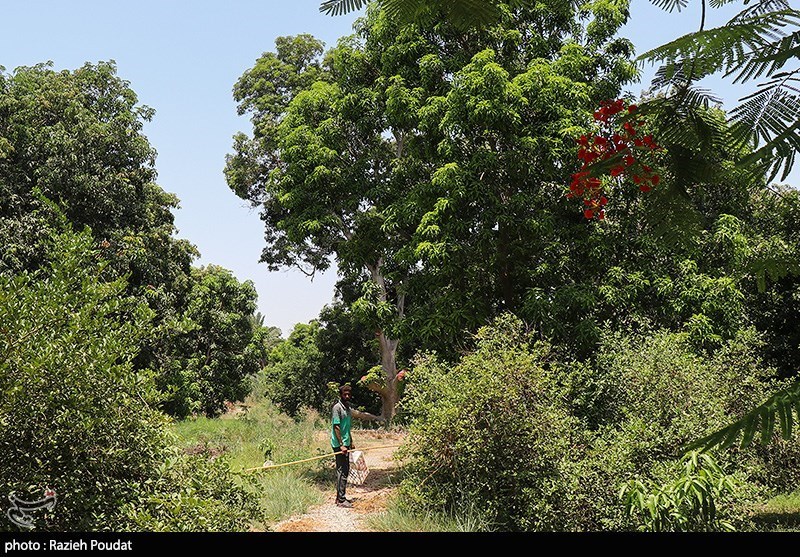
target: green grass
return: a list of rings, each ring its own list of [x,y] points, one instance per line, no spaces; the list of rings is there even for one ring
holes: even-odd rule
[[[177,446],[189,452],[200,452],[213,455],[227,454],[233,472],[261,466],[267,458],[275,463],[290,462],[320,454],[314,439],[315,430],[322,426],[318,415],[312,412],[297,421],[283,414],[271,403],[265,400],[250,401],[247,411],[234,417],[209,418],[201,417],[187,419],[173,424],[172,429]],[[322,502],[324,495],[316,485],[322,465],[319,460],[311,463],[271,470],[254,472],[256,480],[251,486],[259,493],[264,523],[253,525],[258,529],[264,528],[270,523],[301,513],[311,506]],[[265,454],[270,448],[271,454]]]
[[[765,531],[787,531],[796,532],[800,531],[800,489],[792,493],[779,495],[771,499],[765,504],[754,511],[752,517],[752,521],[756,530]]]
[[[387,510],[368,519],[368,524],[371,529],[382,532],[469,532],[492,531],[491,526],[484,521],[476,507],[469,505],[459,514],[434,513],[429,511],[414,511],[398,503],[395,498],[389,502]]]
[[[290,516],[304,513],[309,507],[323,502],[324,496],[320,490],[301,476],[289,471],[277,470],[269,473],[262,473],[259,484],[263,494],[261,503],[267,522],[273,522]]]

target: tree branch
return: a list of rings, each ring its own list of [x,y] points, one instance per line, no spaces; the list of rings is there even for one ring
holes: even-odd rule
[[[355,409],[351,409],[352,416],[358,419],[369,421],[383,421],[386,419],[381,416],[377,416],[373,414],[366,412],[362,412]]]

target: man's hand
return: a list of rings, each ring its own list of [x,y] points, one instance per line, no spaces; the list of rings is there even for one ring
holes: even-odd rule
[[[349,450],[354,450],[355,448],[354,443],[353,445],[352,441],[349,447]]]
[[[348,454],[348,450],[347,446],[342,445],[340,449],[341,449],[342,454]]]

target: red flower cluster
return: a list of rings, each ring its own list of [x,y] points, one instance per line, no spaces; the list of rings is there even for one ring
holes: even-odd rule
[[[637,152],[659,150],[651,135],[640,135],[636,126],[641,126],[643,122],[624,122],[620,131],[614,125],[614,116],[625,110],[625,103],[621,98],[614,101],[603,101],[599,110],[594,113],[594,118],[601,130],[591,138],[584,135],[578,139],[579,146],[578,157],[582,162],[580,170],[572,176],[568,198],[578,197],[584,200],[584,215],[588,220],[596,217],[601,220],[606,216],[604,210],[607,202],[601,178],[593,176],[589,168],[593,164],[615,158],[616,163],[609,170],[610,177],[622,180],[629,177],[643,192],[647,192],[659,183],[660,178],[649,166],[640,162],[635,156]],[[632,114],[638,109],[634,103],[627,107],[628,114]]]

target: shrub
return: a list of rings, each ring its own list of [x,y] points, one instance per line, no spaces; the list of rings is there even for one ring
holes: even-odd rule
[[[17,492],[21,498],[34,498],[47,487],[57,492],[57,506],[46,521],[36,521],[37,528],[53,530],[95,529],[113,528],[120,520],[119,508],[147,478],[165,451],[164,417],[153,409],[157,401],[152,381],[146,374],[133,374],[130,363],[141,334],[147,329],[149,313],[145,306],[122,296],[125,285],[123,280],[103,281],[104,267],[95,260],[88,234],[63,234],[53,238],[53,265],[46,271],[9,278],[0,275],[0,324],[4,346],[0,369],[0,493]]]
[[[564,473],[568,461],[582,458],[585,442],[578,420],[570,415],[559,394],[558,386],[543,364],[548,348],[542,345],[529,345],[522,335],[521,324],[514,318],[507,316],[498,321],[495,327],[482,329],[478,335],[477,350],[449,370],[432,356],[417,359],[413,381],[407,388],[402,408],[414,419],[410,431],[412,442],[409,478],[402,483],[406,498],[422,503],[426,501],[448,512],[469,503],[474,503],[486,513],[484,522],[511,529],[559,529],[562,518],[570,510],[565,507],[570,478]]]
[[[36,273],[24,273],[14,277],[0,276],[0,421],[0,493],[4,498],[13,492],[26,501],[39,499],[46,488],[56,491],[56,506],[46,514],[32,514],[37,529],[55,531],[91,531],[154,527],[192,529],[241,527],[251,508],[223,464],[185,458],[175,460],[166,432],[167,417],[156,410],[159,400],[151,374],[133,371],[131,363],[142,335],[148,334],[150,311],[140,301],[124,296],[125,281],[110,278],[92,245],[90,234],[66,232],[50,238],[49,266]],[[10,522],[1,521],[0,529],[16,529]],[[178,509],[188,510],[178,518]]]
[[[404,502],[421,509],[447,513],[476,501],[497,529],[575,530],[634,529],[642,523],[625,513],[618,494],[622,485],[635,478],[646,486],[678,486],[682,469],[678,462],[684,445],[728,423],[736,414],[762,400],[774,386],[756,356],[758,339],[753,331],[742,331],[714,354],[698,353],[686,334],[663,331],[634,334],[607,334],[594,362],[559,362],[547,345],[531,342],[517,319],[506,315],[477,334],[477,348],[451,368],[430,355],[418,357],[402,408],[414,419],[410,432],[408,478],[402,483]],[[767,447],[733,448],[718,455],[719,464],[737,479],[721,500],[717,510],[738,527],[745,526],[743,508],[774,488],[791,486],[800,473],[800,449],[796,442],[777,442]],[[687,519],[684,528],[709,527],[701,520]]]
[[[236,531],[247,530],[251,521],[261,518],[260,505],[253,491],[232,481],[229,462],[225,457],[209,458],[203,455],[188,455],[175,453],[168,458],[138,497],[122,509],[130,523],[125,528],[142,531]],[[245,483],[253,478],[243,477]]]

